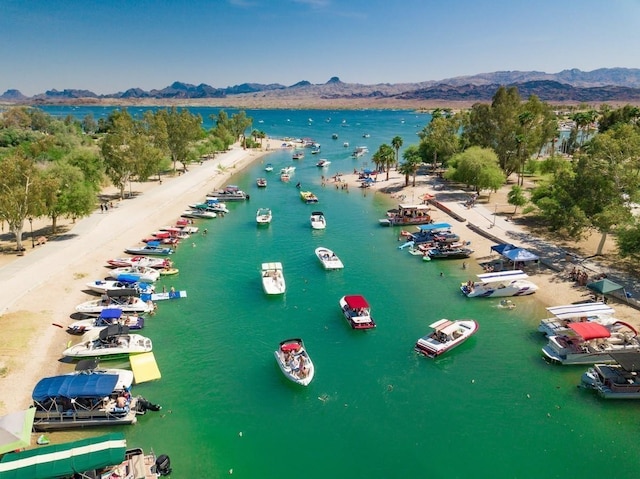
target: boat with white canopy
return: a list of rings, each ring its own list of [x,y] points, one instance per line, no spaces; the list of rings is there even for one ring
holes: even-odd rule
[[[614,316],[615,310],[609,306],[601,302],[593,302],[595,303],[572,304],[550,307],[546,308],[552,316],[541,320],[538,330],[548,336],[555,335],[567,329],[569,324],[573,322],[594,322],[610,328],[614,326],[618,321]]]
[[[529,276],[521,270],[512,270],[487,273],[477,275],[479,281],[470,281],[462,285],[460,289],[467,297],[498,297],[521,296],[533,294],[539,287],[527,279]]]

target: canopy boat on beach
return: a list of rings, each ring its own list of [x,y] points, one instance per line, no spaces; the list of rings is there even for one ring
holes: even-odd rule
[[[415,346],[415,351],[427,357],[434,358],[460,345],[478,331],[478,323],[473,319],[455,320],[441,319],[431,324],[432,332],[418,339]]]
[[[256,179],[256,183],[259,188],[263,188],[267,187],[267,182],[266,178],[261,178],[263,177]]]
[[[144,301],[140,298],[135,296],[131,296],[129,291],[111,291],[99,299],[87,301],[82,303],[75,308],[77,312],[89,315],[100,315],[104,309],[119,309],[126,313],[147,313],[153,310],[153,305]]]
[[[329,166],[331,163],[332,162],[326,159],[321,159],[317,162],[316,166],[321,168]]]
[[[173,249],[169,247],[162,246],[159,241],[151,241],[141,246],[133,246],[125,249],[126,253],[134,255],[144,255],[163,256],[167,256],[173,253]]]
[[[71,324],[67,327],[67,332],[74,335],[82,335],[91,330],[102,329],[109,326],[118,325],[126,326],[131,330],[139,330],[144,328],[144,316],[140,315],[124,314],[122,310],[118,308],[109,308],[101,311],[97,318],[92,318],[76,321]]]
[[[259,225],[267,225],[271,223],[272,219],[272,212],[270,208],[260,208],[257,210],[256,217],[256,223]]]
[[[595,302],[593,303],[571,304],[546,308],[553,316],[548,318],[542,319],[538,327],[538,331],[542,332],[547,336],[551,336],[566,332],[569,324],[573,322],[593,322],[601,324],[611,330],[615,329],[619,329],[620,325],[614,316],[615,310],[602,302]]]
[[[460,241],[460,236],[450,231],[452,226],[448,223],[431,223],[418,226],[418,232],[413,233],[402,231],[401,235],[407,238],[407,241],[412,241],[416,244],[433,243],[448,244]]]
[[[98,330],[90,331],[84,335],[81,342],[71,346],[63,352],[63,356],[74,359],[93,358],[99,357],[103,360],[120,359],[128,357],[131,354],[140,354],[152,351],[152,340],[139,334],[130,334],[128,326],[119,325],[114,325]]]
[[[313,193],[309,191],[300,191],[300,196],[302,200],[303,201],[307,204],[318,203],[318,199],[316,195]]]
[[[331,250],[327,248],[323,247],[319,247],[315,249],[315,253],[325,269],[329,270],[336,269],[341,269],[345,267],[339,257]]]
[[[429,213],[430,207],[424,204],[400,204],[397,209],[392,209],[387,211],[386,218],[378,220],[382,226],[393,226],[416,225],[432,223],[431,217]]]
[[[239,187],[235,185],[227,185],[224,189],[218,190],[210,193],[206,196],[223,201],[242,201],[250,199],[250,195],[239,189]]]
[[[600,324],[592,322],[573,322],[568,325],[568,329],[561,334],[550,336],[548,343],[542,350],[545,357],[551,361],[563,365],[603,363],[607,364],[616,363],[611,353],[634,352],[640,352],[640,342],[637,337],[637,332],[633,327],[625,323],[619,322],[627,327],[629,331],[618,330],[614,332]]]
[[[313,211],[310,217],[310,222],[312,229],[325,229],[326,227],[326,219],[322,211]]]
[[[593,389],[602,397],[606,399],[640,399],[640,353],[612,353],[611,356],[617,362],[614,364],[596,364],[585,372],[581,378],[581,386],[588,389]]]
[[[302,339],[296,338],[284,340],[280,343],[278,348],[274,353],[277,363],[286,378],[300,385],[307,386],[313,379],[315,372],[314,365],[306,350]]]
[[[126,267],[120,267],[113,269],[109,272],[109,277],[117,279],[118,278],[124,276],[135,278],[140,282],[154,282],[158,280],[160,276],[160,271],[156,268],[141,266],[130,266]]]
[[[86,283],[87,288],[92,291],[101,294],[105,294],[110,291],[133,290],[138,293],[144,293],[142,292],[150,293],[155,290],[155,286],[147,283],[140,282],[138,276],[119,275],[116,280],[98,280]]]
[[[262,285],[265,293],[269,295],[277,295],[284,294],[286,290],[286,285],[283,273],[283,268],[281,262],[269,262],[267,263],[262,263],[261,270]]]
[[[521,296],[533,294],[539,288],[535,284],[525,279],[529,276],[521,270],[511,270],[498,272],[486,273],[477,275],[479,281],[470,281],[461,285],[460,289],[465,296],[470,297],[498,297]]]
[[[167,258],[142,256],[134,256],[130,257],[123,257],[106,260],[109,267],[121,267],[142,266],[152,268],[163,268],[172,265],[171,261]]]
[[[345,318],[353,329],[371,329],[376,327],[376,324],[374,320],[371,316],[371,310],[370,306],[364,297],[360,295],[345,295],[339,301],[340,307]]]

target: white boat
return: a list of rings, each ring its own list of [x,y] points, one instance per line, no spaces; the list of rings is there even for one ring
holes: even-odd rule
[[[286,174],[290,175],[293,174],[296,168],[295,166],[289,166],[282,168],[280,171],[281,174]]]
[[[546,308],[553,316],[548,318],[542,319],[537,330],[548,336],[552,336],[567,330],[569,324],[573,322],[595,322],[601,324],[610,329],[614,327],[618,321],[614,316],[615,310],[602,302],[593,302],[595,303],[572,304],[550,307]]]
[[[261,178],[263,177],[256,179],[256,183],[258,187],[263,188],[267,186],[267,182],[266,178]]]
[[[332,162],[326,159],[321,159],[317,162],[316,166],[321,168],[329,166],[331,163]]]
[[[285,293],[286,289],[286,285],[283,273],[283,268],[281,262],[269,262],[267,263],[262,263],[261,272],[262,283],[264,292],[269,295],[277,295]]]
[[[341,269],[345,267],[339,257],[331,250],[327,248],[323,247],[319,247],[315,249],[315,253],[318,258],[323,265],[325,269],[329,270],[332,269]]]
[[[152,268],[164,268],[171,265],[171,260],[167,258],[143,256],[134,256],[130,257],[120,257],[107,260],[108,267],[123,267],[140,266]]]
[[[145,282],[154,282],[158,280],[160,276],[160,272],[158,269],[144,266],[131,266],[129,267],[120,267],[112,269],[109,273],[109,276],[113,278],[117,278],[121,276],[121,275],[125,275],[138,278],[138,281]]]
[[[115,296],[120,293],[116,291],[108,293],[99,299],[87,301],[82,303],[75,308],[77,312],[89,315],[99,315],[105,309],[113,308],[120,309],[126,313],[147,313],[154,310],[154,306],[142,300],[141,298],[133,296]]]
[[[212,219],[217,217],[217,213],[213,211],[210,211],[202,209],[189,209],[191,210],[186,210],[181,213],[181,216],[186,218],[203,219]]]
[[[109,291],[114,291],[133,290],[134,294],[143,292],[150,293],[155,290],[155,286],[144,282],[139,282],[137,277],[130,277],[126,275],[120,275],[117,280],[98,280],[86,283],[87,288],[92,291],[101,294],[105,294]]]
[[[469,319],[461,320],[455,320],[441,319],[431,324],[432,332],[418,339],[415,346],[415,351],[427,357],[434,358],[459,345],[478,331],[478,323],[474,320]]]
[[[369,151],[367,147],[365,146],[360,146],[356,147],[352,154],[352,157],[356,158],[360,157],[364,155]]]
[[[310,217],[310,222],[312,229],[325,229],[326,227],[326,219],[322,211],[313,211]]]
[[[201,203],[191,204],[187,206],[193,210],[202,210],[210,212],[219,213],[229,213],[229,210],[225,203],[220,201],[215,198],[205,197],[205,202]]]
[[[82,341],[66,349],[62,354],[66,357],[76,359],[94,358],[99,357],[104,360],[111,359],[120,359],[127,357],[131,354],[138,354],[152,351],[152,340],[139,334],[131,334],[128,327],[120,325],[114,325],[98,330],[91,331],[82,336]]]
[[[67,328],[67,333],[75,335],[82,335],[89,331],[103,328],[114,325],[121,325],[126,326],[131,330],[139,330],[144,328],[144,316],[135,314],[124,314],[122,310],[118,308],[109,308],[101,311],[98,317],[76,321],[70,324]]]
[[[477,275],[479,281],[469,281],[461,286],[461,291],[468,297],[498,297],[521,296],[533,294],[539,287],[533,283],[525,279],[529,276],[521,270],[512,270],[510,271],[505,271],[486,273]]]
[[[365,298],[360,295],[345,295],[338,301],[345,318],[353,329],[371,329],[376,327],[376,324],[371,315],[371,307]]]
[[[267,163],[265,167],[265,171],[269,172],[273,171],[274,168],[272,164],[271,163]]]
[[[220,190],[214,191],[208,194],[207,196],[221,201],[242,201],[250,199],[250,195],[243,191],[239,189],[238,185],[227,185],[226,187]]]
[[[640,364],[640,354],[634,353],[622,353],[620,354],[612,353],[613,358],[617,364],[596,364],[585,372],[581,378],[581,386],[588,389],[593,389],[602,397],[606,399],[640,399]]]
[[[307,386],[313,379],[315,372],[314,365],[306,350],[302,339],[296,338],[284,340],[280,343],[278,348],[274,353],[278,365],[285,376],[290,380],[300,385]]]
[[[271,223],[272,219],[272,213],[271,209],[267,208],[260,208],[257,210],[256,217],[256,221],[258,225],[267,225]]]
[[[637,333],[635,329],[626,323],[618,322],[627,327],[629,331],[624,330],[612,331],[601,324],[593,322],[573,322],[568,325],[568,329],[561,334],[550,336],[548,343],[542,350],[546,358],[553,362],[565,365],[602,363],[607,364],[616,363],[612,353],[640,353],[640,342],[637,337]]]
[[[161,243],[158,241],[151,241],[142,246],[134,246],[126,248],[125,251],[126,253],[134,255],[144,255],[163,256],[167,256],[173,253],[173,249],[169,247],[161,246]]]

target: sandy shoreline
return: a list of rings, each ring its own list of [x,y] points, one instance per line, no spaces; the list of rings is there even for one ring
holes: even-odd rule
[[[188,173],[163,182],[140,185],[141,195],[120,202],[108,213],[97,212],[79,222],[65,235],[0,268],[0,320],[4,333],[0,342],[0,376],[3,382],[0,397],[0,415],[28,407],[32,390],[40,378],[70,371],[72,366],[58,361],[70,338],[66,331],[52,324],[68,325],[75,306],[88,298],[83,290],[87,281],[105,276],[104,264],[108,258],[122,256],[124,248],[135,244],[158,228],[177,219],[187,204],[202,200],[209,191],[225,185],[230,177],[280,146],[280,140],[270,139],[265,144],[265,151],[244,150],[238,146],[200,165],[191,165]],[[535,297],[546,306],[566,304],[586,299],[585,288],[578,288],[561,273],[544,268],[531,277],[540,288]],[[384,175],[371,187],[371,193],[384,189],[392,191],[393,201],[408,203],[418,202],[425,193],[438,194],[430,176],[419,176],[416,186],[404,187],[404,177],[392,170],[388,181],[383,181]],[[434,211],[434,220],[451,222],[463,238],[471,241],[475,253],[468,264],[484,260],[494,242],[455,222],[442,211]],[[615,304],[616,317],[638,324],[637,311],[623,304]],[[507,239],[506,231],[515,227],[500,220],[492,225],[492,234]],[[358,188],[357,175],[347,173],[341,177],[352,188]],[[460,210],[461,215],[486,215],[486,210]],[[489,223],[486,218],[478,217],[472,221],[487,228]],[[470,277],[478,272],[474,264],[469,271]],[[456,200],[447,204],[454,209]]]

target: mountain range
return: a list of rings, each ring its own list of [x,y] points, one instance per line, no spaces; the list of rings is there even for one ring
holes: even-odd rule
[[[138,88],[101,96],[88,90],[66,89],[61,91],[53,89],[30,97],[25,96],[18,90],[8,90],[0,96],[0,101],[7,103],[37,103],[106,102],[112,101],[123,102],[191,100],[209,100],[230,103],[248,99],[280,102],[293,101],[300,99],[334,102],[357,100],[414,104],[424,101],[465,102],[489,102],[499,86],[516,86],[524,99],[534,94],[544,101],[552,103],[588,103],[601,102],[640,103],[640,69],[620,68],[603,68],[588,72],[572,69],[553,74],[535,71],[503,71],[414,83],[380,84],[369,85],[342,82],[337,76],[322,84],[313,84],[307,81],[301,81],[292,85],[248,83],[222,88],[217,88],[203,83],[194,85],[177,81],[162,89],[145,90]]]

